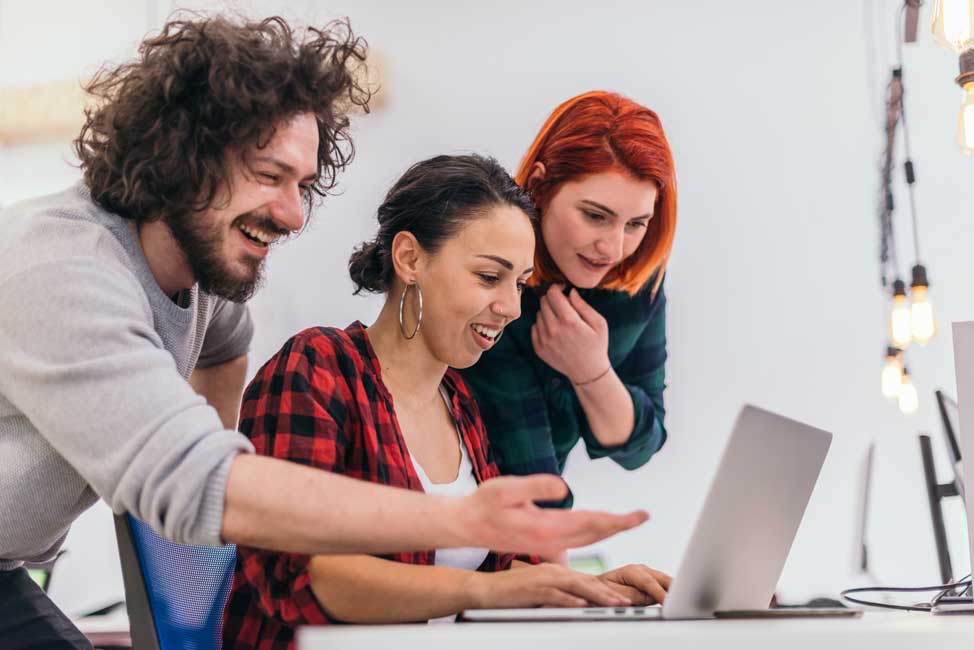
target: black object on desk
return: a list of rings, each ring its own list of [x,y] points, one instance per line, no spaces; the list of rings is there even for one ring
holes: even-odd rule
[[[941,579],[944,584],[952,583],[953,571],[947,540],[942,507],[942,499],[960,496],[955,480],[942,484],[938,482],[933,458],[930,435],[918,435],[932,525],[940,572]]]

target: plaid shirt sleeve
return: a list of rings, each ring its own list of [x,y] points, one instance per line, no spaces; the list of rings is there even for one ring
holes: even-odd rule
[[[319,337],[313,343],[303,334],[295,338],[260,371],[245,393],[242,407],[240,430],[251,438],[258,453],[329,471],[341,472],[344,453],[343,423],[336,420],[336,414],[346,413],[340,373],[334,368],[335,359]],[[264,615],[287,626],[328,623],[329,619],[311,591],[308,555],[270,552],[238,545],[238,576],[249,584]]]
[[[664,445],[667,435],[664,425],[663,393],[665,386],[666,336],[665,331],[665,296],[662,285],[651,303],[649,317],[634,347],[620,363],[614,364],[616,372],[631,396],[634,408],[634,427],[629,439],[622,446],[606,447],[599,442],[589,426],[587,418],[579,418],[581,434],[590,458],[608,457],[626,469],[631,470],[641,467]]]

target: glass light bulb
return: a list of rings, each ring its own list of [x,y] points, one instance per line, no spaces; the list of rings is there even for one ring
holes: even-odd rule
[[[897,398],[899,394],[902,382],[902,368],[897,358],[892,356],[887,356],[884,364],[881,376],[881,384],[883,396],[890,399]]]
[[[919,402],[917,390],[910,380],[909,375],[904,373],[898,397],[898,405],[902,413],[909,415],[915,413],[918,408]]]
[[[936,41],[942,46],[957,53],[974,46],[974,26],[971,21],[974,16],[974,0],[937,0],[934,9],[934,17],[931,30]]]
[[[905,349],[912,340],[912,331],[910,310],[905,296],[901,295],[894,295],[890,323],[892,344],[901,349]]]
[[[964,153],[970,154],[974,154],[974,82],[969,82],[964,85],[964,96],[958,116],[956,137],[959,145]]]
[[[925,346],[934,335],[936,328],[932,306],[928,298],[928,288],[923,286],[916,286],[911,289],[911,317],[912,337],[918,343]]]

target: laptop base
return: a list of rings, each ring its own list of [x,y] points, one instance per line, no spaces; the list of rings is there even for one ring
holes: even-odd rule
[[[662,608],[657,605],[647,607],[625,607],[547,608],[507,609],[489,609],[465,610],[457,621],[480,622],[540,622],[601,621],[639,621],[662,620]]]

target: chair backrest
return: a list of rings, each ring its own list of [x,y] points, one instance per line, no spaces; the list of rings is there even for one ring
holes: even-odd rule
[[[176,544],[158,535],[145,523],[127,514],[116,516],[115,521],[134,650],[217,650],[221,647],[223,614],[228,595],[236,557],[235,546],[203,547]]]

